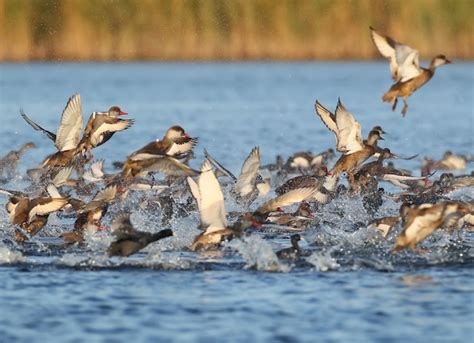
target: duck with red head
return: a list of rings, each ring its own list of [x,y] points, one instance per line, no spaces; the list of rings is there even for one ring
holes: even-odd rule
[[[89,159],[92,159],[91,149],[92,149],[101,145],[108,141],[116,132],[124,131],[133,125],[134,121],[133,119],[120,119],[119,116],[127,115],[128,113],[121,110],[121,108],[117,106],[112,106],[108,111],[100,112],[93,112],[89,118],[84,131],[83,137],[79,145],[80,151],[84,154],[89,152]]]

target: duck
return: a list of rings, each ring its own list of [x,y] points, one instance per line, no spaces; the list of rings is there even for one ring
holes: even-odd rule
[[[133,120],[123,120],[116,118],[117,113],[124,113],[116,106],[112,107],[106,114],[101,112],[94,112],[88,122],[86,129],[82,138],[81,135],[83,124],[83,119],[81,99],[80,94],[74,94],[69,99],[62,113],[59,127],[56,134],[50,131],[45,129],[36,123],[22,110],[19,111],[23,119],[34,129],[41,132],[54,141],[58,152],[47,157],[41,164],[42,167],[63,167],[69,164],[78,154],[87,152],[93,147],[99,146],[107,141],[116,132],[125,130],[133,124]],[[90,155],[89,159],[93,158]]]
[[[82,154],[89,153],[89,159],[93,158],[91,150],[105,143],[117,132],[124,131],[131,127],[134,123],[134,119],[122,119],[118,117],[129,114],[121,110],[120,106],[111,106],[108,111],[98,112],[93,112],[90,116],[84,130],[83,136],[79,144],[79,148]]]
[[[401,216],[387,216],[389,217],[384,217],[375,219],[369,222],[367,225],[368,228],[375,229],[385,238],[386,238],[396,225],[401,222],[402,219]]]
[[[290,235],[291,247],[282,249],[276,252],[277,257],[282,260],[294,260],[298,259],[301,255],[301,249],[298,242],[301,240],[301,236],[298,234]]]
[[[327,150],[315,155],[309,151],[298,152],[289,157],[285,165],[287,172],[293,172],[298,171],[302,172],[309,171],[313,171],[318,169],[327,165],[331,159],[335,156],[334,150],[331,148]]]
[[[429,169],[448,170],[462,170],[466,169],[468,160],[465,156],[455,154],[448,150],[444,153],[442,158],[438,161],[427,160],[429,165]]]
[[[372,26],[370,28],[372,39],[376,47],[382,56],[390,60],[390,67],[392,78],[395,82],[387,92],[382,97],[383,101],[392,103],[392,111],[396,109],[398,98],[402,97],[404,102],[404,106],[401,113],[404,118],[408,111],[408,106],[407,99],[418,89],[428,82],[434,75],[436,68],[442,65],[453,63],[445,57],[447,56],[441,54],[434,57],[431,61],[429,68],[424,68],[420,66],[419,59],[419,53],[417,50],[398,42],[393,39],[378,32]]]
[[[111,226],[112,235],[114,236],[114,240],[107,250],[108,257],[116,256],[127,257],[140,251],[152,243],[165,238],[173,236],[173,231],[170,229],[165,229],[155,233],[140,231],[134,228],[131,222],[129,213],[125,213],[113,219]]]
[[[297,210],[293,213],[286,213],[282,211],[278,211],[269,213],[266,219],[266,223],[270,223],[294,229],[301,230],[305,229],[314,219],[310,204],[306,201],[302,201]]]
[[[357,192],[361,190],[366,190],[369,182],[372,178],[389,182],[404,189],[410,188],[411,187],[404,182],[413,181],[426,181],[429,176],[417,177],[408,175],[403,171],[401,171],[393,167],[385,167],[383,164],[384,160],[392,157],[393,155],[389,149],[386,148],[381,151],[377,160],[372,162],[366,163],[361,166],[353,173],[349,173],[348,178],[351,188],[353,191]]]
[[[195,176],[200,173],[180,161],[186,159],[192,152],[193,147],[197,144],[199,138],[193,138],[189,136],[181,126],[176,125],[169,128],[166,132],[162,140],[158,139],[146,145],[128,156],[123,168],[122,173],[123,177],[133,177],[155,172],[161,172],[167,175],[174,176]]]
[[[241,171],[238,178],[234,176],[231,172],[215,159],[206,151],[205,156],[216,170],[217,175],[225,175],[231,178],[231,180],[235,183],[231,190],[231,194],[236,200],[240,204],[247,207],[254,202],[257,197],[265,196],[269,192],[271,187],[269,178],[263,179],[260,173],[260,150],[258,146],[255,146],[251,151],[245,160],[242,165]]]
[[[312,175],[300,175],[288,180],[282,185],[275,189],[275,193],[278,195],[282,195],[296,189],[306,188],[308,187],[318,190],[313,193],[311,200],[324,204],[328,203],[333,197],[333,193],[337,185],[338,180],[338,176],[334,175],[323,166],[318,174]]]
[[[316,194],[320,192],[320,187],[315,186],[311,187],[304,187],[293,189],[285,193],[267,201],[258,207],[255,211],[246,213],[246,219],[252,223],[252,228],[259,228],[266,223],[269,216],[276,212],[282,212],[282,207],[289,206],[295,204],[299,204],[305,201],[311,201],[317,197]]]
[[[48,156],[41,164],[42,167],[65,167],[79,152],[77,148],[81,138],[81,133],[83,122],[81,102],[80,94],[75,94],[70,97],[62,113],[59,127],[56,134],[44,128],[37,124],[22,110],[19,111],[24,120],[34,129],[43,133],[49,138],[53,140],[58,152]]]
[[[19,150],[13,150],[0,159],[0,176],[6,180],[8,180],[14,177],[19,159],[20,159],[23,154],[30,149],[37,147],[33,142],[28,142],[22,146]]]
[[[460,202],[450,201],[446,201],[435,204],[429,204],[429,203],[418,205],[405,206],[404,217],[405,224],[403,230],[397,238],[392,252],[394,253],[409,248],[414,251],[420,253],[424,253],[423,249],[417,247],[416,245],[424,240],[436,230],[446,224],[456,216],[459,219],[469,213],[469,207],[464,205]]]
[[[116,198],[117,190],[117,186],[110,186],[98,192],[88,203],[75,199],[69,199],[69,202],[76,211],[77,217],[74,223],[74,230],[70,232],[66,232],[61,235],[65,242],[79,242],[83,240],[86,231],[94,233],[102,228],[101,221],[106,214],[110,203]],[[55,197],[60,197],[59,192]],[[52,193],[50,188],[47,190]]]
[[[5,191],[3,189],[0,193],[10,196],[6,206],[7,211],[9,214],[9,220],[14,225],[18,225],[22,230],[19,229],[15,230],[15,238],[16,242],[21,243],[27,241],[30,237],[34,236],[46,225],[49,214],[59,210],[65,206],[68,202],[68,200],[64,198],[53,198],[44,196],[33,198],[29,198],[27,194],[17,191]]]
[[[355,168],[376,153],[376,145],[378,140],[383,140],[381,127],[376,127],[370,131],[366,143],[362,140],[360,124],[356,121],[354,117],[343,105],[339,98],[335,113],[334,115],[316,100],[315,107],[316,112],[327,128],[335,134],[336,138],[336,150],[343,153],[331,170],[331,174],[338,176],[344,172],[349,172]]]
[[[200,217],[200,228],[204,231],[196,237],[190,247],[191,251],[205,250],[212,249],[221,244],[225,240],[230,240],[235,237],[239,237],[242,233],[241,228],[227,226],[226,213],[223,194],[219,183],[216,177],[211,164],[206,158],[201,167],[200,173],[197,182],[190,177],[187,177],[187,181],[192,194],[197,204]]]

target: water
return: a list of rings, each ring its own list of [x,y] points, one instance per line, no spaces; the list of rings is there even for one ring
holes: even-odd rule
[[[85,248],[60,249],[56,237],[63,222],[53,216],[48,227],[24,249],[9,242],[12,230],[5,210],[0,211],[0,286],[0,341],[190,341],[392,341],[465,341],[472,337],[474,241],[471,233],[461,232],[461,240],[440,231],[428,240],[429,253],[422,255],[404,252],[396,257],[388,253],[394,241],[387,242],[365,227],[354,231],[353,224],[370,220],[357,198],[341,198],[326,206],[318,215],[335,223],[316,227],[302,233],[306,240],[302,245],[310,255],[295,265],[278,261],[273,252],[288,245],[288,233],[255,234],[241,241],[230,242],[221,256],[199,255],[183,250],[197,233],[195,215],[173,223],[175,238],[158,242],[133,257],[108,259],[104,255],[107,237],[90,237]],[[316,99],[334,109],[338,96],[361,123],[364,137],[372,126],[379,124],[389,133],[383,143],[394,151],[405,155],[420,154],[415,160],[396,163],[418,172],[421,159],[425,154],[438,159],[446,149],[463,154],[472,154],[474,125],[473,104],[474,79],[472,63],[458,63],[440,68],[433,80],[410,98],[408,116],[404,119],[379,99],[391,83],[386,63],[361,63],[137,64],[62,64],[0,64],[0,114],[4,122],[0,129],[0,149],[5,153],[31,139],[39,146],[26,154],[19,168],[19,175],[4,188],[22,189],[24,171],[39,164],[46,154],[54,151],[51,142],[29,128],[17,114],[20,107],[46,128],[55,129],[67,98],[76,91],[81,93],[84,113],[120,105],[137,122],[131,129],[114,136],[110,142],[94,151],[96,157],[105,158],[108,171],[113,160],[122,160],[131,152],[163,134],[170,125],[179,124],[200,140],[192,166],[199,167],[204,148],[237,174],[245,157],[255,145],[260,145],[262,163],[273,162],[276,154],[288,155],[303,150],[322,151],[334,145],[334,137],[314,114],[313,104]],[[140,229],[158,230],[158,217],[136,211],[131,218]],[[378,215],[394,215],[399,205],[387,200]],[[449,195],[454,198],[474,198],[472,189]]]

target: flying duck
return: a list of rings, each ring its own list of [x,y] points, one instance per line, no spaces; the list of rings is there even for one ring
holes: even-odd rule
[[[382,35],[370,26],[372,40],[382,56],[390,60],[390,67],[392,78],[396,83],[392,85],[388,92],[383,95],[383,101],[392,103],[392,110],[396,109],[398,97],[402,97],[404,102],[404,106],[401,113],[404,118],[408,110],[407,99],[418,89],[430,80],[433,76],[437,67],[442,65],[452,63],[443,55],[438,55],[433,58],[428,69],[420,66],[419,59],[419,52],[415,49],[397,42],[390,37]]]

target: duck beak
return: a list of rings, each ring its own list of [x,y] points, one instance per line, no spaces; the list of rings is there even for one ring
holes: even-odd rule
[[[386,140],[381,136],[380,135],[379,140]]]
[[[445,62],[445,64],[452,64],[454,63],[450,60],[446,59]]]
[[[119,115],[126,115],[129,113],[121,111],[120,110]]]
[[[190,139],[191,138],[189,134],[185,133],[181,136],[184,138]]]

